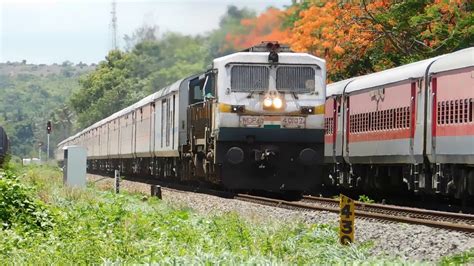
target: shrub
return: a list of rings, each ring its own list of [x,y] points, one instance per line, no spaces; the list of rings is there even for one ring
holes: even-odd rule
[[[52,214],[45,204],[40,201],[33,196],[33,189],[19,182],[16,176],[8,170],[1,170],[0,175],[0,220],[3,228],[7,228],[13,225],[24,227],[27,229],[43,229],[52,228],[54,221]]]

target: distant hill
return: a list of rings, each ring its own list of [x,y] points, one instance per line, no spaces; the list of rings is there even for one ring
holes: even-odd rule
[[[52,153],[57,142],[70,135],[73,130],[75,116],[66,105],[71,94],[80,88],[79,78],[95,69],[96,65],[76,64],[67,61],[61,64],[47,65],[43,64],[37,65],[24,62],[14,62],[0,63],[0,123],[6,130],[11,142],[11,150],[14,155],[25,157],[38,156],[39,145],[42,144],[43,156],[46,151],[46,122],[50,119],[53,123],[53,132],[51,136],[50,150]]]
[[[55,75],[74,76],[81,75],[95,69],[96,64],[89,65],[81,63],[75,65],[72,63],[67,61],[61,64],[54,64],[50,65],[42,64],[37,65],[35,64],[28,64],[20,62],[14,62],[0,63],[0,76],[5,76],[14,77],[22,75],[32,75],[40,77],[44,77],[50,75]]]

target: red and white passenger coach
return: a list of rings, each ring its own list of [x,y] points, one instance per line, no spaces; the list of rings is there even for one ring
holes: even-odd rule
[[[474,89],[474,48],[468,48],[460,51],[371,74],[342,81],[328,85],[325,115],[326,128],[325,137],[325,160],[331,165],[330,183],[363,189],[376,189],[399,190],[403,188],[416,192],[421,191],[431,193],[454,194],[457,198],[468,195],[474,195],[474,123],[473,119]]]

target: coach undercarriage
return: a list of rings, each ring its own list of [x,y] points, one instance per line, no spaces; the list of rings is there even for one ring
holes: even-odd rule
[[[469,196],[474,196],[474,168],[467,165],[449,164],[404,164],[396,165],[368,164],[364,165],[358,164],[351,165],[343,163],[332,165],[329,176],[329,184],[335,186],[351,189],[357,189],[367,193],[374,190],[388,192],[398,193],[406,191],[417,193],[447,195],[460,199]]]

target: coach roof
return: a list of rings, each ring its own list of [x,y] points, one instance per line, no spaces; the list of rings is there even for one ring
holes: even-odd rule
[[[350,79],[343,80],[329,84],[328,83],[327,88],[326,97],[329,97],[335,95],[342,95],[347,85],[354,80],[354,78],[350,78]]]
[[[442,57],[435,61],[430,68],[429,73],[437,73],[445,71],[453,70],[467,67],[474,66],[474,47],[460,50]]]
[[[432,58],[416,62],[401,66],[383,71],[358,77],[345,88],[345,93],[350,93],[368,89],[383,87],[390,84],[393,84],[411,79],[417,79],[422,77],[425,75],[426,71],[430,64],[440,57]]]

